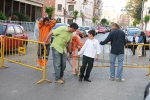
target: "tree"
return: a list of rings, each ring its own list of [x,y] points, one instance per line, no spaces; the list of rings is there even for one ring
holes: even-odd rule
[[[107,24],[107,19],[103,18],[100,23],[103,24]]]
[[[143,0],[129,0],[126,5],[126,8],[127,12],[130,16],[138,21],[142,20],[141,19],[142,3]]]
[[[0,10],[0,20],[7,20],[7,18]]]
[[[55,9],[53,6],[45,6],[45,11],[48,15],[48,16],[51,20],[52,16],[52,15]]]
[[[95,28],[95,24],[97,19],[93,17],[92,20],[93,23]]]
[[[146,15],[145,15],[144,19],[145,25],[145,30],[146,32],[147,24],[149,22],[150,18],[150,16]]]
[[[80,12],[80,15],[82,19],[82,25],[83,27],[84,17],[85,17],[83,12]]]
[[[75,23],[78,16],[78,11],[76,9],[73,13],[75,21]]]
[[[133,26],[135,26],[140,23],[138,20],[134,20],[133,22]]]

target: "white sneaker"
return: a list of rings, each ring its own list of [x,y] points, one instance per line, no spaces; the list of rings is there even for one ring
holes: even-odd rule
[[[118,79],[120,78],[116,78],[116,81],[119,82],[125,82],[125,79],[124,78]]]

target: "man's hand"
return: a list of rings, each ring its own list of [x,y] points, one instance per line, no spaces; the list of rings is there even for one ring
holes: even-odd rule
[[[98,60],[99,56],[97,55],[96,54],[95,60]]]
[[[42,45],[45,46],[46,44],[46,42],[42,42]]]

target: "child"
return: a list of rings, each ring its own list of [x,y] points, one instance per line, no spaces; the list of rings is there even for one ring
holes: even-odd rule
[[[88,33],[88,35],[89,39],[86,41],[84,45],[78,53],[78,55],[82,54],[84,51],[82,65],[80,69],[80,73],[79,82],[81,82],[83,78],[84,78],[84,81],[91,82],[91,80],[89,80],[90,73],[93,67],[94,59],[95,57],[95,60],[98,60],[99,55],[101,51],[100,50],[100,46],[98,40],[94,38],[96,32],[94,30],[90,30]],[[85,69],[86,69],[86,72],[85,77],[84,75]],[[87,69],[86,67],[87,63],[88,65]]]
[[[50,48],[50,38],[48,38],[45,42],[45,40],[47,37],[52,28],[55,26],[56,22],[56,20],[51,20],[47,17],[43,18],[42,17],[39,21],[38,25],[39,31],[39,39],[38,37],[39,42],[44,42],[46,45],[45,44],[47,52],[46,53],[46,65],[48,61],[48,59]],[[42,57],[44,54],[44,46],[40,44],[38,46],[38,63],[37,67],[38,67],[42,68],[44,65],[44,59],[43,61]]]

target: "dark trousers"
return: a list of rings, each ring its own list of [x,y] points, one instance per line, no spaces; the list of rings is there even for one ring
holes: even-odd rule
[[[81,68],[80,69],[80,78],[83,78],[84,76],[84,79],[88,79],[90,75],[90,73],[93,67],[94,59],[95,58],[86,57],[88,56],[83,55],[83,59]],[[85,77],[84,75],[85,69],[86,71]],[[86,68],[87,63],[88,65]]]
[[[39,44],[38,47],[38,59],[42,59],[42,58],[44,55],[44,48],[42,44]],[[46,51],[47,49],[46,54],[46,60],[48,60],[48,58],[50,50],[50,44],[47,44],[46,47]]]
[[[130,48],[133,53],[134,56],[135,54],[135,50],[137,47],[137,45],[131,45],[131,48]]]
[[[142,49],[142,56],[146,56],[146,46],[143,46]]]

